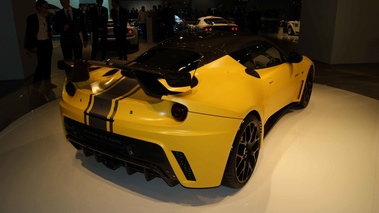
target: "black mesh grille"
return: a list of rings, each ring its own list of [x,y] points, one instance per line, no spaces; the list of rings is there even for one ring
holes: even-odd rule
[[[102,130],[86,125],[65,117],[64,120],[64,125],[67,133],[66,138],[78,149],[82,149],[89,154],[93,154],[97,157],[99,161],[105,162],[106,166],[117,168],[120,164],[126,167],[128,173],[141,172],[145,174],[147,180],[149,180],[153,177],[160,177],[165,180],[165,182],[171,186],[176,185],[178,181],[174,172],[162,148],[156,144],[120,135]]]
[[[190,166],[188,161],[185,156],[184,153],[176,151],[172,151],[182,170],[184,174],[187,179],[187,180],[191,180],[195,181],[196,179]]]

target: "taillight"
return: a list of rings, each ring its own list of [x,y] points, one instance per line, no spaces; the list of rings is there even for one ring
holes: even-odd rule
[[[212,31],[212,28],[205,28],[203,29],[207,32],[210,31],[208,32]]]
[[[234,31],[238,31],[238,27],[232,27],[231,30]]]
[[[128,34],[132,35],[133,34],[133,30],[129,29],[128,30]]]
[[[187,107],[181,104],[177,103],[173,104],[173,105],[171,109],[171,113],[175,120],[179,121],[183,121],[185,120],[188,113],[188,111]]]
[[[73,83],[71,82],[67,82],[65,86],[65,90],[68,95],[73,96],[75,95],[76,89]]]

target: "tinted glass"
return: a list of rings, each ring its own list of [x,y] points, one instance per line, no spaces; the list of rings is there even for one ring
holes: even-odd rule
[[[212,18],[210,19],[205,19],[204,22],[206,22],[206,23],[211,25],[218,24],[225,24],[229,23],[224,19],[218,18]]]
[[[192,70],[196,69],[202,55],[194,51],[181,49],[171,48],[154,48],[145,53],[135,60],[140,63],[146,66],[165,70],[177,72],[188,72]]]
[[[266,42],[262,42],[248,47],[239,51],[235,52],[229,55],[232,57],[237,61],[247,67],[250,68],[256,69],[269,67],[277,65],[283,63],[282,56],[280,52],[280,51],[270,44]]]

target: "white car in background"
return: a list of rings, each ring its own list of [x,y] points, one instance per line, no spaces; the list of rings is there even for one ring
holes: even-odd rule
[[[295,35],[299,34],[300,30],[300,21],[295,20],[293,21],[288,21],[287,24],[287,33],[290,35]]]
[[[208,32],[215,31],[238,31],[238,25],[221,17],[215,16],[204,16],[206,17],[202,17],[198,18],[194,25],[188,25],[188,30],[191,31],[204,31]]]

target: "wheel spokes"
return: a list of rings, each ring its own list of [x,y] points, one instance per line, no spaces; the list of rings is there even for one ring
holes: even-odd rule
[[[313,72],[309,72],[308,75],[305,85],[304,92],[303,91],[304,95],[304,99],[306,103],[307,102],[308,103],[310,99],[312,93],[313,83]]]
[[[309,102],[312,91],[313,84],[312,80],[308,80],[306,83],[304,90],[305,94],[305,101],[308,102]]]
[[[252,122],[247,125],[243,133],[242,133],[240,141],[236,158],[236,175],[239,181],[243,182],[247,181],[253,172],[254,169],[257,162],[258,157],[259,153],[259,148],[260,134],[259,127],[256,123]]]

